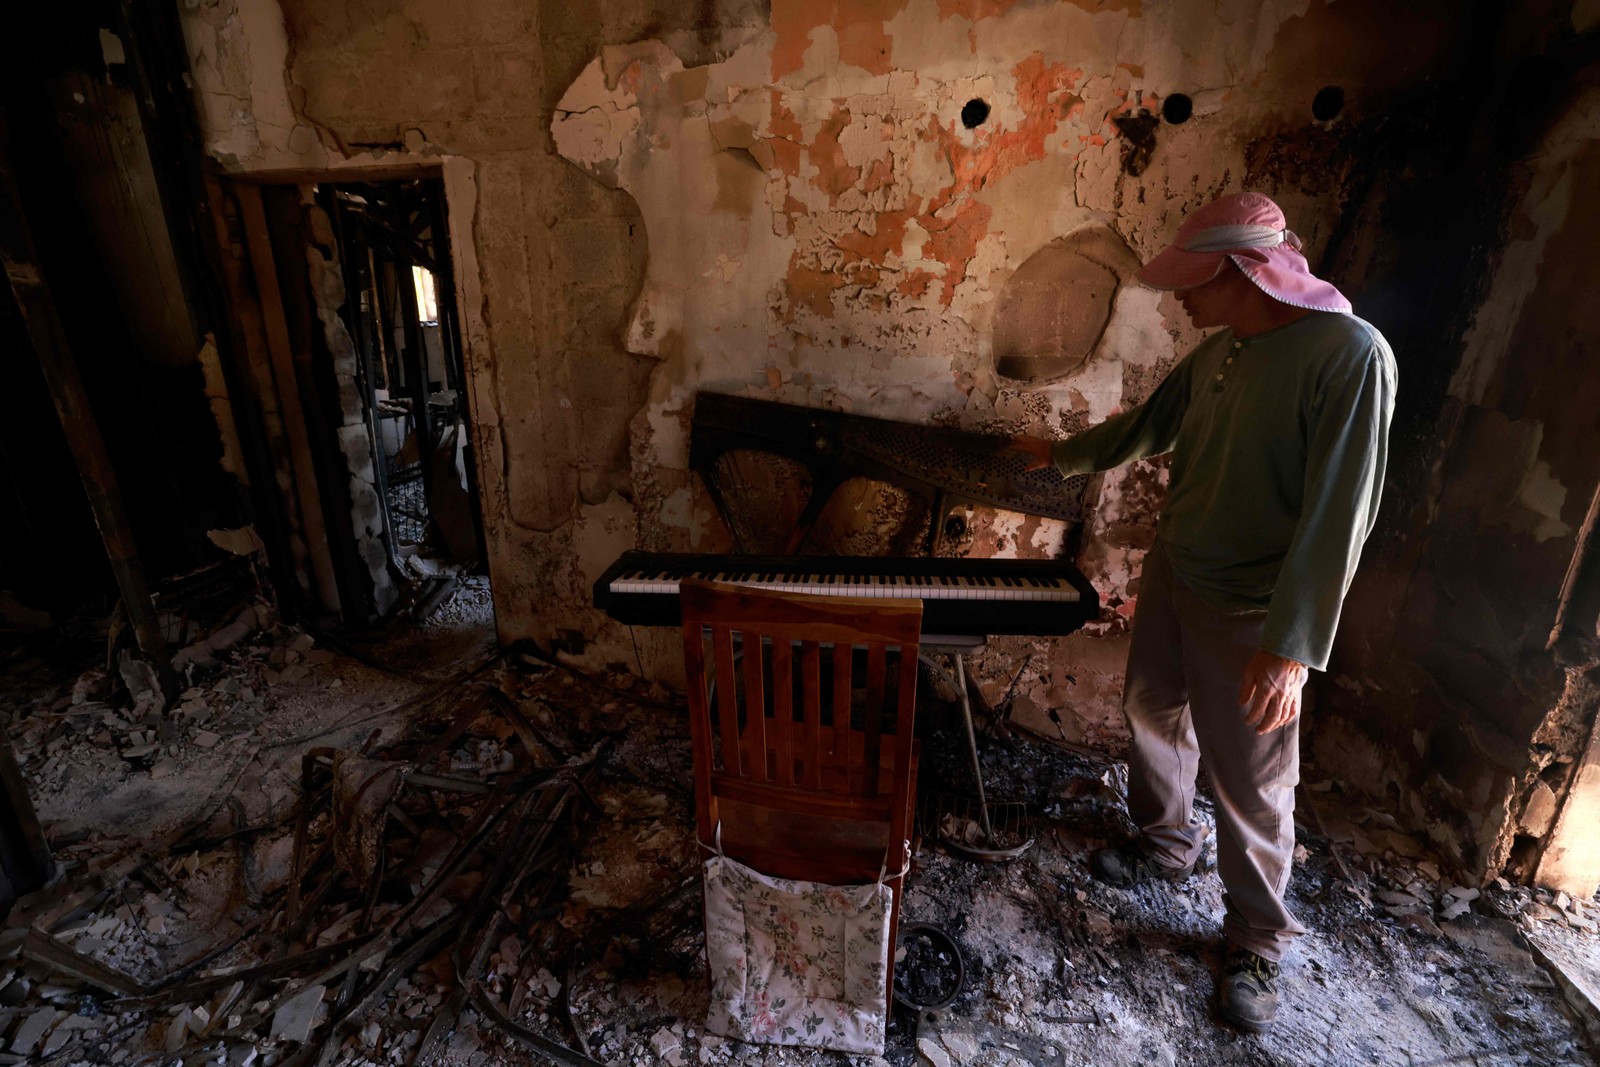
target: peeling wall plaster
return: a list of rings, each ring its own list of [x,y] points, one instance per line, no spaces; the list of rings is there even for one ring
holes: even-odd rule
[[[1100,341],[1077,371],[1041,387],[1018,386],[995,374],[992,347],[997,302],[1006,281],[1032,254],[1069,235],[1108,227],[1146,258],[1164,242],[1186,210],[1231,187],[1244,168],[1245,130],[1315,91],[1314,71],[1259,87],[1278,29],[1310,7],[1304,2],[1238,6],[1219,19],[1188,4],[1090,9],[1067,3],[968,7],[923,0],[887,3],[775,3],[770,28],[715,63],[688,67],[664,42],[647,40],[604,48],[560,96],[550,129],[556,150],[599,182],[626,190],[638,204],[651,243],[645,278],[625,336],[631,351],[659,360],[646,410],[635,423],[634,475],[641,539],[657,547],[705,551],[719,547],[710,503],[687,478],[686,411],[696,390],[736,392],[984,431],[1066,434],[1140,401],[1197,337],[1173,304],[1133,285],[1117,291]],[[1125,632],[1164,472],[1158,463],[1107,475],[1081,563],[1103,595],[1107,616],[1089,632],[1106,638]],[[1227,119],[1159,129],[1160,153],[1131,181],[1118,119],[1156,108],[1167,91],[1210,89],[1213,114],[1232,101]],[[1048,555],[1059,551],[1060,531],[1004,519],[976,537],[976,554]],[[1314,245],[1336,203],[1293,194],[1297,227]],[[1067,701],[1093,719],[1113,723],[1119,665],[1094,695]],[[991,106],[986,122],[968,130],[957,116],[971,98]],[[1021,686],[1039,699],[1062,694],[1036,671]],[[1067,656],[1058,643],[1039,642],[1044,662]]]

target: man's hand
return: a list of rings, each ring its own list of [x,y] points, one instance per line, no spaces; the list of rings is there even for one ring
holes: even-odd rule
[[[1024,470],[1030,471],[1054,466],[1053,448],[1054,442],[1049,440],[1019,436],[1012,438],[1009,450],[1021,452],[1031,457]]]
[[[1302,688],[1310,671],[1306,665],[1265,650],[1259,650],[1245,667],[1239,702],[1245,709],[1245,723],[1255,727],[1258,735],[1264,735],[1294,721],[1300,713]]]

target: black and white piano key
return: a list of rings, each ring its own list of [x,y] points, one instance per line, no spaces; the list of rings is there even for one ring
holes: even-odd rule
[[[693,575],[709,581],[795,593],[892,599],[1078,602],[1079,590],[1063,578],[1016,576],[841,575],[814,573],[720,571]],[[618,575],[608,586],[616,594],[678,595],[682,575],[659,571],[643,571]]]

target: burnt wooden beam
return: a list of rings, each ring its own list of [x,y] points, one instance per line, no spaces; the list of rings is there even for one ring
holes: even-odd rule
[[[0,259],[20,310],[79,472],[140,650],[165,672],[169,663],[166,639],[159,625],[118,480],[82,382],[78,364],[43,269],[11,164],[7,119],[0,114]]]
[[[245,232],[245,242],[255,278],[277,398],[287,439],[301,525],[318,605],[330,611],[340,611],[341,600],[327,535],[308,428],[301,400],[294,355],[260,187],[241,183],[234,187]]]
[[[245,475],[240,476],[253,511],[252,521],[267,543],[271,579],[280,607],[290,622],[294,617],[294,555],[286,512],[275,490],[272,436],[265,425],[254,387],[247,342],[231,300],[227,274],[233,265],[223,240],[228,231],[220,212],[215,179],[205,172],[207,157],[196,111],[179,10],[174,5],[117,0],[114,13],[116,34],[122,39],[158,193],[174,243],[181,251],[176,259],[190,305],[203,329],[212,330],[235,424],[241,440]]]
[[[351,472],[337,432],[344,419],[339,384],[317,297],[313,295],[308,254],[322,245],[307,220],[308,206],[315,210],[305,185],[263,187],[263,201],[277,266],[278,295],[282,303],[306,433],[310,446],[326,544],[338,591],[339,609],[349,623],[362,624],[369,618],[372,590],[366,565],[359,552],[352,511]],[[327,249],[328,254],[338,256],[337,246]]]

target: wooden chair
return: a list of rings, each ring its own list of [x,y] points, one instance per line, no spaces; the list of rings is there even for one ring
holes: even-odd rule
[[[920,601],[808,596],[686,580],[680,590],[695,781],[697,838],[707,850],[715,849],[718,824],[723,853],[771,876],[832,884],[859,884],[883,878],[893,892],[888,996],[892,999],[893,955],[904,876],[908,867],[917,760],[913,731],[922,607]],[[736,665],[736,635],[743,662]],[[864,661],[864,678],[855,669]]]

